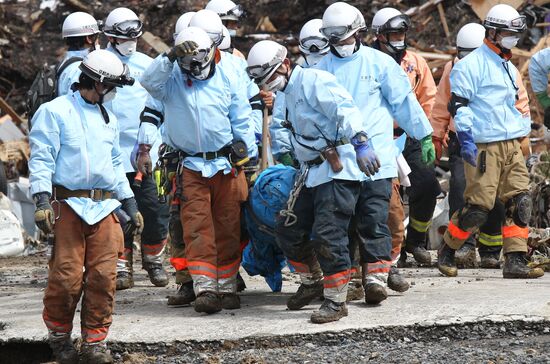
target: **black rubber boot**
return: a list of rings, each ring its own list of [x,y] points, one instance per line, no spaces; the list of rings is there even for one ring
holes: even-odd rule
[[[81,349],[81,353],[80,364],[108,364],[113,363],[113,359],[110,352],[106,347],[105,343],[98,343],[96,344],[83,344]]]
[[[376,283],[367,283],[364,288],[365,292],[365,303],[371,305],[378,304],[383,301],[387,298],[387,292],[384,286],[380,284]]]
[[[400,292],[404,292],[408,290],[409,288],[409,284],[405,279],[400,273],[398,269],[395,267],[391,267],[389,274],[387,283],[389,288],[394,291]]]
[[[155,263],[145,263],[143,267],[147,272],[150,280],[152,284],[158,287],[164,287],[169,284],[169,279],[167,274],[161,264]]]
[[[223,309],[232,310],[241,308],[240,299],[240,297],[236,294],[223,294],[221,297],[221,304]]]
[[[443,243],[438,251],[438,268],[441,273],[446,276],[451,277],[456,277],[458,272],[457,267],[455,261],[455,250],[449,247],[447,244]]]
[[[321,306],[319,310],[313,312],[310,319],[312,323],[321,324],[340,320],[343,317],[347,316],[348,312],[346,303],[337,303],[332,301],[328,299],[325,299]]]
[[[544,275],[544,271],[540,268],[531,268],[527,266],[528,260],[524,253],[518,252],[513,252],[505,255],[505,260],[503,268],[503,278],[519,278],[523,279],[536,278],[542,277]]]
[[[195,301],[194,308],[196,312],[203,313],[211,314],[216,313],[222,310],[222,306],[221,299],[216,293],[210,292],[201,292],[197,297]]]
[[[116,290],[123,290],[131,288],[134,286],[134,282],[132,273],[130,272],[120,271],[122,272],[117,272],[116,283]]]
[[[483,253],[480,251],[481,262],[480,265],[481,268],[490,269],[499,269],[500,267],[500,252],[488,253]]]
[[[71,339],[70,338],[70,334],[62,338],[49,339],[49,345],[55,358],[56,362],[60,364],[76,364],[79,362],[79,358],[78,353],[75,348]]]
[[[461,246],[455,253],[455,263],[462,268],[475,268],[477,265],[476,249],[475,246],[467,242]]]
[[[320,281],[310,285],[301,284],[295,294],[291,296],[287,302],[287,306],[289,310],[298,310],[311,303],[314,299],[319,298],[323,296],[323,283]]]
[[[407,252],[412,254],[417,263],[425,265],[431,265],[431,256],[429,252],[424,247],[416,246],[409,246],[408,244],[407,248]]]
[[[168,295],[168,306],[176,307],[181,306],[188,305],[193,302],[196,298],[193,287],[193,281],[185,283],[178,286],[177,292],[173,295]]]

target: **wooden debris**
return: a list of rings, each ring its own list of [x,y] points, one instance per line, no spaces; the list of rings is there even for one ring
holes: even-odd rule
[[[89,13],[93,13],[92,8],[89,6],[78,0],[64,0],[63,2],[68,6],[73,8],[76,10]]]
[[[487,12],[495,5],[502,3],[507,4],[517,9],[521,5],[523,4],[524,0],[470,0],[470,4],[473,10],[480,19],[485,19]]]
[[[448,44],[452,44],[451,36],[448,25],[445,15],[445,11],[443,7],[442,3],[437,3],[437,7],[442,25],[448,42],[450,43]]]
[[[1,96],[0,98],[0,109],[9,115],[12,119],[15,124],[19,126],[26,124],[26,120],[23,119]]]
[[[158,37],[147,31],[145,32],[144,32],[141,38],[144,41],[154,49],[159,54],[167,51],[170,47],[165,43]]]

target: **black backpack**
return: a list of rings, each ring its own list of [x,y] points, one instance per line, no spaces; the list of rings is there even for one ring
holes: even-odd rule
[[[29,131],[31,127],[31,119],[41,105],[54,99],[57,97],[57,89],[59,77],[66,68],[73,63],[82,61],[83,57],[72,57],[57,65],[51,65],[45,64],[41,70],[39,71],[27,93],[27,98],[26,102],[27,106]]]

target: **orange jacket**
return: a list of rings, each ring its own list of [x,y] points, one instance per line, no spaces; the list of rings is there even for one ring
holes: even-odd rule
[[[437,90],[436,85],[429,67],[425,59],[421,56],[411,51],[407,50],[401,62],[401,66],[409,78],[412,88],[415,93],[416,97],[427,117],[430,116],[435,101],[436,91]]]
[[[449,129],[454,132],[456,131],[453,119],[448,111],[447,106],[451,98],[450,73],[454,64],[459,60],[455,58],[455,60],[449,61],[445,66],[439,83],[437,87],[437,92],[435,98],[435,102],[430,117],[430,121],[434,130],[433,136],[443,138]],[[518,99],[515,105],[517,110],[521,112],[524,115],[530,115],[529,101],[527,91],[522,80],[521,74],[518,71],[516,81],[519,88],[518,95]]]

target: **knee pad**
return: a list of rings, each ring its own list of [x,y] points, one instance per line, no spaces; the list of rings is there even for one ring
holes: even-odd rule
[[[488,218],[488,211],[484,209],[479,206],[467,204],[461,211],[458,218],[458,222],[459,228],[465,231],[469,231],[473,228],[478,228],[483,225],[484,225]]]
[[[530,221],[532,212],[532,200],[528,192],[522,192],[509,200],[506,205],[507,216],[513,219],[513,221],[517,226],[522,227],[527,227]]]

